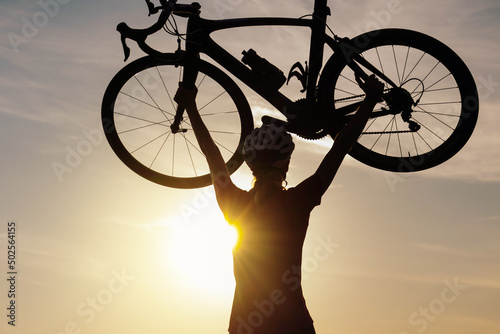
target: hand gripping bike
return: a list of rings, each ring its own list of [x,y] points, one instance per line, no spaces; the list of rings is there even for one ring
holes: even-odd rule
[[[126,39],[134,40],[147,55],[128,64],[112,79],[104,95],[102,106],[102,122],[107,139],[116,155],[131,169],[147,179],[162,185],[179,188],[196,188],[211,184],[208,167],[184,111],[172,100],[179,82],[198,88],[197,103],[201,115],[232,173],[242,164],[241,147],[245,138],[253,128],[253,116],[246,98],[229,73],[253,90],[283,114],[285,121],[263,116],[263,122],[282,122],[288,131],[306,139],[318,139],[328,135],[335,137],[363,101],[364,94],[356,81],[374,74],[385,84],[383,100],[377,105],[360,138],[349,154],[361,162],[373,167],[393,172],[412,172],[434,167],[449,159],[463,147],[471,135],[477,121],[479,104],[477,90],[472,75],[464,63],[453,51],[438,40],[418,32],[401,29],[383,29],[365,33],[351,39],[337,36],[325,24],[330,12],[326,0],[314,0],[314,14],[298,18],[252,18],[213,20],[200,18],[201,7],[198,3],[176,4],[177,0],[160,0],[160,7],[146,0],[151,15],[160,13],[158,21],[147,29],[133,29],[121,22],[117,28],[121,35],[126,61],[130,53]],[[241,61],[229,53],[211,38],[211,33],[224,29],[254,26],[295,26],[311,28],[309,59],[305,66],[298,62],[290,70],[288,79],[297,78],[302,85],[303,98],[293,101],[279,91],[287,78],[282,71],[251,49],[244,50]],[[158,51],[145,42],[147,37],[163,29],[178,39],[178,49],[170,54]],[[179,32],[175,16],[187,18],[186,33]],[[324,47],[330,48],[333,53],[323,66]],[[202,54],[211,58],[211,62],[201,59]]]

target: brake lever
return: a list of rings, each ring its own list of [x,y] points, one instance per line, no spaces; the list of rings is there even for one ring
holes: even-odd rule
[[[126,62],[130,55],[130,48],[127,46],[126,41],[127,36],[126,31],[130,29],[127,25],[127,24],[123,22],[117,25],[117,31],[119,31],[121,35],[121,41],[124,52],[125,57],[124,62],[125,60]]]
[[[155,7],[155,6],[150,0],[146,0],[147,5],[149,10],[149,12],[148,16],[150,16],[154,14],[157,14],[162,7],[161,6],[157,7]]]
[[[125,61],[129,58],[130,50],[126,43],[126,39],[128,38],[136,41],[141,49],[148,54],[155,51],[148,46],[145,42],[148,36],[160,30],[167,21],[169,16],[174,8],[177,0],[160,0],[161,6],[155,7],[150,0],[145,0],[151,13],[155,13],[162,10],[158,21],[150,27],[145,29],[131,29],[126,23],[122,22],[117,26],[117,30],[121,35],[121,41],[125,56]]]

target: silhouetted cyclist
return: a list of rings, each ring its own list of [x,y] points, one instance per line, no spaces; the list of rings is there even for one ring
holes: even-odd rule
[[[302,291],[300,273],[303,246],[311,210],[320,203],[321,197],[330,185],[345,156],[361,134],[370,114],[382,95],[383,85],[372,75],[364,83],[357,79],[367,96],[356,113],[336,137],[333,145],[314,174],[295,187],[287,189],[283,187],[294,145],[291,136],[283,128],[272,123],[253,130],[244,142],[243,155],[255,178],[254,187],[249,191],[241,190],[232,183],[223,158],[201,118],[195,102],[196,89],[187,90],[181,84],[174,100],[185,107],[201,149],[207,158],[218,204],[228,222],[236,227],[239,233],[239,240],[233,251],[234,271],[236,285],[229,327],[229,334],[315,334],[313,321],[307,309]]]

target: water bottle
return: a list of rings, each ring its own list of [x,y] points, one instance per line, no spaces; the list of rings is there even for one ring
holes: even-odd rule
[[[267,86],[271,89],[277,90],[282,87],[286,80],[286,78],[283,72],[264,58],[260,57],[252,48],[247,51],[242,52],[243,55],[242,62],[250,67],[252,71],[262,83]]]

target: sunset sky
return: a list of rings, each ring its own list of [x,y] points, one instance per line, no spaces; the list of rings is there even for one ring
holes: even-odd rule
[[[234,234],[220,214],[211,188],[180,190],[157,185],[133,173],[117,158],[103,136],[100,120],[100,101],[111,78],[125,64],[116,26],[121,20],[138,29],[152,24],[157,17],[148,17],[144,0],[99,1],[93,0],[0,0],[0,157],[0,333],[45,334],[75,333],[96,334],[135,334],[139,333],[218,334],[227,332],[234,286],[231,251]],[[476,130],[464,149],[443,165],[421,172],[404,175],[375,170],[348,157],[320,205],[313,211],[304,248],[304,294],[318,334],[500,334],[500,110],[500,2],[496,0],[329,0],[332,14],[328,22],[335,34],[351,37],[368,30],[384,27],[396,27],[420,31],[441,40],[458,53],[472,71],[480,94],[480,113]],[[253,48],[287,73],[294,62],[307,60],[308,30],[272,27],[236,30],[220,33],[219,42],[238,57],[243,49]],[[299,17],[312,11],[314,0],[200,0],[203,17],[217,19],[256,16]],[[331,144],[330,140],[308,141],[297,139],[288,180],[291,187],[313,173]],[[17,224],[16,327],[8,326],[7,223]],[[271,106],[253,93],[244,90],[256,116],[270,113]],[[234,174],[234,182],[248,190],[253,177],[244,166]],[[177,43],[174,37],[160,33],[162,50],[174,51]],[[131,43],[131,61],[144,54]],[[68,167],[62,174],[53,168],[60,163]]]

